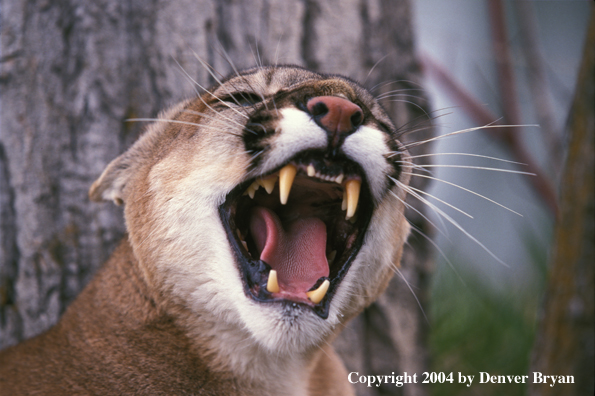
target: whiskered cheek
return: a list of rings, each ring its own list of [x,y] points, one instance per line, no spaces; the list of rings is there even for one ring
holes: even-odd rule
[[[345,310],[344,314],[348,317],[358,313],[362,309],[376,299],[384,290],[392,276],[398,269],[402,247],[409,235],[410,227],[403,213],[403,203],[392,194],[386,194],[373,215],[364,243],[345,280],[337,294],[351,301],[341,306]]]

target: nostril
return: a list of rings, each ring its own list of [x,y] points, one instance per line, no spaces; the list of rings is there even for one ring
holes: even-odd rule
[[[321,116],[327,114],[329,110],[327,106],[324,102],[320,101],[319,101],[309,108],[310,112],[314,117]]]
[[[363,115],[362,111],[357,111],[353,113],[353,114],[350,118],[353,128],[357,128],[358,127],[362,124],[363,120]]]

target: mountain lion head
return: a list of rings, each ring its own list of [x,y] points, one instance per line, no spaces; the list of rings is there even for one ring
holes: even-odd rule
[[[204,340],[214,351],[228,350],[230,356],[239,349],[287,354],[314,349],[330,338],[342,325],[378,297],[389,281],[410,228],[403,215],[406,183],[411,166],[409,156],[397,138],[394,125],[374,97],[361,86],[341,76],[319,74],[296,67],[259,67],[234,75],[197,98],[182,103],[163,113],[128,151],[112,162],[91,188],[90,197],[123,203],[130,243],[147,283],[159,292],[157,300],[177,316],[189,333]]]

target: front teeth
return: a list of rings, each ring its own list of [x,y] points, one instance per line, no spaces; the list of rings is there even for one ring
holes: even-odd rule
[[[278,177],[279,185],[279,195],[282,206],[286,204],[296,175],[298,170],[296,166],[292,164],[288,164],[280,170],[278,176],[275,174],[263,179],[258,179],[251,184],[244,193],[253,199],[258,189],[262,187],[266,190],[268,194],[272,194]],[[348,180],[343,184],[343,183],[344,175],[333,176],[323,175],[319,172],[318,173],[312,164],[311,164],[306,167],[306,172],[309,177],[314,177],[322,180],[336,183],[344,185],[343,197],[341,209],[346,212],[346,220],[352,219],[356,213],[361,189],[361,181],[354,179]]]
[[[314,304],[318,304],[323,299],[327,292],[330,285],[329,279],[325,279],[321,285],[316,289],[308,292],[306,293],[308,297]]]

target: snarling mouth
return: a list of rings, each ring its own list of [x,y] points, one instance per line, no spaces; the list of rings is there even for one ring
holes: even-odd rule
[[[220,208],[220,214],[238,263],[246,294],[253,299],[261,303],[276,302],[302,305],[310,308],[322,318],[327,318],[331,299],[350,267],[360,248],[373,211],[372,201],[363,173],[357,164],[348,160],[333,161],[317,158],[311,153],[302,153],[276,171],[242,183],[229,194]]]

